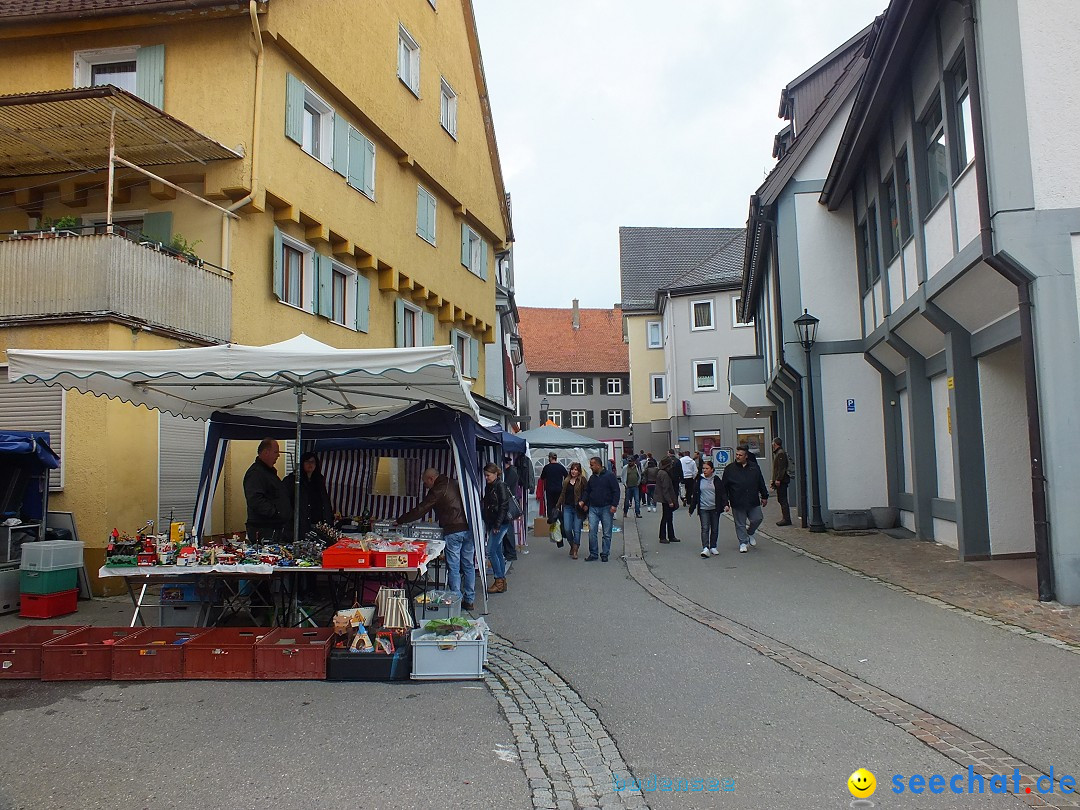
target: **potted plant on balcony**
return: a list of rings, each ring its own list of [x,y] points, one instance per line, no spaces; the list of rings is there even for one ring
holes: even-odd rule
[[[77,234],[75,230],[80,225],[80,221],[78,217],[71,215],[67,215],[54,219],[47,217],[43,218],[32,238],[55,238],[59,236]]]
[[[188,241],[181,233],[175,233],[168,246],[169,250],[174,253],[177,257],[187,261],[190,264],[198,266],[203,262],[196,253],[195,249],[203,240]]]

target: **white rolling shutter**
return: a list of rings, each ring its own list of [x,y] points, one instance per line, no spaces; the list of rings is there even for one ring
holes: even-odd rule
[[[3,366],[0,370],[0,429],[8,430],[48,432],[50,436],[50,446],[61,458],[60,467],[50,472],[50,492],[63,490],[64,478],[63,428],[64,424],[64,391],[58,386],[48,386],[21,382],[8,384],[7,368]]]
[[[158,531],[166,531],[171,520],[181,521],[190,527],[195,507],[205,444],[206,424],[204,420],[187,419],[159,412],[159,442]],[[202,528],[207,535],[210,531],[209,514]]]

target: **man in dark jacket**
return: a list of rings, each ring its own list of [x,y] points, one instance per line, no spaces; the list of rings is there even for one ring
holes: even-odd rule
[[[428,468],[423,475],[423,481],[428,490],[424,498],[418,506],[398,517],[395,522],[399,524],[410,523],[434,510],[436,519],[443,531],[447,568],[447,589],[462,593],[462,609],[474,610],[475,590],[475,550],[473,537],[468,524],[460,493],[458,483],[441,474],[435,468]]]
[[[593,456],[589,463],[592,474],[587,483],[579,507],[588,508],[590,528],[590,552],[585,561],[609,561],[613,518],[620,500],[620,487],[616,475],[607,469],[600,458]],[[598,529],[603,525],[603,541],[602,552],[598,554]]]
[[[521,500],[521,495],[519,491],[519,472],[510,456],[506,455],[504,459],[504,467],[503,480],[512,495],[520,506]],[[511,520],[506,534],[503,539],[503,545],[504,559],[508,561],[517,560],[515,520]]]
[[[725,467],[722,479],[730,510],[733,516],[739,544],[739,551],[745,553],[750,546],[756,546],[755,533],[763,519],[762,509],[768,503],[768,491],[759,466],[750,457],[748,445],[739,445],[735,454],[735,459]]]
[[[569,475],[567,469],[559,462],[557,453],[552,452],[548,454],[549,463],[541,470],[540,479],[543,483],[546,502],[546,509],[547,521],[549,525],[554,523],[562,517],[556,514],[556,504],[561,493],[564,479]]]
[[[259,444],[256,459],[245,474],[243,484],[247,508],[246,528],[249,541],[279,542],[291,538],[293,527],[293,516],[289,495],[278,475],[275,465],[280,455],[279,443],[273,438],[265,438]]]
[[[790,464],[788,456],[782,445],[780,436],[773,439],[772,448],[773,452],[772,479],[771,486],[776,492],[778,501],[781,511],[781,520],[777,522],[777,526],[791,526],[790,510],[788,496],[788,487],[790,480]]]

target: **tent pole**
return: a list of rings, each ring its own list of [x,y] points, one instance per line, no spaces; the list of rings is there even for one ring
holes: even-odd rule
[[[302,471],[299,466],[300,451],[301,445],[302,411],[304,396],[304,386],[302,382],[296,389],[297,404],[296,431],[294,454],[294,475],[295,481],[293,502],[294,506],[293,525],[293,542],[299,542],[300,516],[300,478]]]

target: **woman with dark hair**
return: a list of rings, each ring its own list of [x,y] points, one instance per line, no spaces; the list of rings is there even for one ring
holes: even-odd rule
[[[510,524],[509,512],[510,492],[501,478],[501,470],[497,465],[489,463],[484,468],[483,473],[486,484],[482,502],[482,515],[487,533],[487,552],[491,563],[494,580],[487,590],[488,594],[503,593],[507,590],[503,541]]]
[[[680,473],[675,471],[679,466],[672,456],[668,456],[661,460],[657,476],[656,495],[661,504],[662,512],[659,530],[659,543],[680,542],[675,533],[673,526],[673,513],[677,509],[679,497],[675,480],[674,476]]]
[[[581,532],[584,516],[577,504],[583,499],[586,480],[580,462],[572,462],[569,468],[569,476],[564,480],[563,488],[557,503],[557,509],[561,512],[565,536],[571,546],[569,554],[572,559],[578,559],[578,553],[581,537]]]
[[[300,477],[300,538],[302,539],[311,527],[321,522],[332,523],[335,516],[316,454],[312,452],[304,452],[300,458],[299,468],[302,473]],[[296,510],[296,471],[284,478],[283,484],[287,491],[291,506]]]

